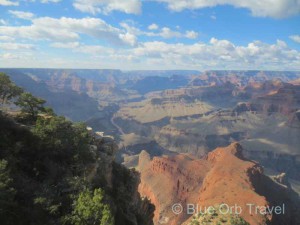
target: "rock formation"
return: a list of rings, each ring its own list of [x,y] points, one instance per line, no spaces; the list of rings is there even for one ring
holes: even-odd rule
[[[166,156],[150,158],[149,154],[144,151],[140,154],[139,164],[138,168],[141,174],[141,183],[139,187],[139,191],[141,195],[147,197],[156,207],[154,220],[154,224],[168,224],[172,225],[183,224],[189,224],[193,215],[190,215],[186,209],[188,204],[205,208],[212,206],[223,204],[230,206],[241,207],[241,211],[240,216],[252,225],[265,224],[284,224],[289,225],[299,224],[300,221],[297,215],[299,200],[299,196],[287,186],[283,175],[274,178],[275,182],[270,178],[264,175],[262,167],[257,163],[244,158],[241,145],[237,143],[233,143],[226,148],[217,148],[202,159],[197,159],[187,155]],[[263,207],[285,207],[285,214],[280,214],[255,212],[255,206]],[[172,212],[172,207],[175,203],[179,203],[183,208],[183,212],[177,215]],[[282,197],[276,197],[276,191],[280,191]]]

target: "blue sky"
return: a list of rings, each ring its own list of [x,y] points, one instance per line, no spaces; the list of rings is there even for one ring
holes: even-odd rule
[[[195,69],[199,70],[220,69],[251,69],[274,70],[300,70],[300,0],[150,0],[76,0],[72,1],[48,0],[0,0],[0,67],[33,67],[56,68],[110,68],[126,70],[145,69]]]

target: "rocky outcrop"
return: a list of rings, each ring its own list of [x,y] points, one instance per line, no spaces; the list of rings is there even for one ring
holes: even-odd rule
[[[188,218],[188,216],[183,214],[180,216],[176,216],[172,211],[172,205],[175,203],[188,203],[186,202],[196,203],[201,185],[205,176],[209,169],[209,163],[205,161],[199,160],[186,155],[180,155],[168,157],[154,157],[151,161],[148,154],[143,151],[140,155],[139,168],[138,168],[141,173],[141,183],[139,186],[139,191],[142,196],[146,196],[154,204],[156,208],[154,220],[154,224],[176,224]]]
[[[224,204],[241,208],[240,216],[252,225],[263,224],[282,224],[291,225],[298,224],[300,220],[297,216],[299,200],[299,196],[291,190],[284,175],[274,178],[276,182],[264,175],[262,167],[255,162],[247,160],[243,155],[241,145],[237,143],[233,143],[227,147],[215,149],[202,159],[196,159],[187,155],[166,156],[162,157],[155,157],[151,160],[149,154],[144,152],[140,155],[139,170],[141,174],[141,183],[139,186],[139,191],[142,196],[147,196],[156,207],[154,220],[154,224],[189,224],[193,217],[187,211],[187,203],[202,208]],[[277,206],[281,207],[283,206],[290,211],[286,214],[276,215],[274,213],[267,213],[253,212],[255,206],[272,208]],[[177,215],[172,212],[172,206],[176,203],[182,206],[183,212]],[[284,197],[277,198],[275,191],[280,191]]]

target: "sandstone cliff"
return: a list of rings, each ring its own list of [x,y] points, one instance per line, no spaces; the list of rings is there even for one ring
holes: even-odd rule
[[[139,189],[141,195],[149,198],[156,207],[154,220],[154,224],[168,224],[172,225],[183,224],[189,224],[193,217],[186,210],[188,204],[200,207],[206,207],[218,205],[224,203],[230,206],[237,206],[242,208],[240,216],[252,225],[265,224],[282,224],[291,225],[298,224],[300,220],[297,216],[299,200],[299,196],[289,188],[289,185],[284,185],[278,182],[279,178],[275,181],[264,175],[262,167],[257,163],[244,158],[241,145],[236,142],[224,148],[217,148],[202,159],[196,159],[190,156],[186,155],[167,156],[150,158],[150,156],[144,151],[140,154],[139,169],[141,173],[141,182]],[[285,209],[285,214],[277,215],[273,213],[261,214],[263,213],[256,213],[252,207],[257,206],[270,208],[284,205]],[[183,212],[177,215],[172,211],[172,207],[175,203],[179,203],[183,208]],[[281,197],[277,196],[276,192],[281,192]]]

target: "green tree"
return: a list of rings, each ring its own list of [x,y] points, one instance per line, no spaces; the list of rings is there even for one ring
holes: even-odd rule
[[[39,112],[44,112],[45,110],[44,105],[46,101],[44,99],[38,98],[32,95],[31,93],[25,92],[26,93],[22,93],[19,98],[15,103],[17,105],[22,108],[21,109],[22,113],[27,114],[33,119],[36,119]]]
[[[20,95],[23,91],[22,88],[19,87],[14,84],[6,74],[2,73],[0,73],[0,94],[1,104],[5,104],[10,100],[15,97]]]
[[[111,212],[109,205],[104,203],[104,191],[100,188],[93,191],[87,190],[82,191],[79,195],[78,199],[74,203],[74,208],[71,216],[69,219],[70,223],[76,225],[114,225],[114,219]]]
[[[40,117],[36,120],[36,125],[33,130],[33,133],[41,139],[42,146],[44,157],[51,159],[55,159],[55,162],[62,161],[70,166],[72,165],[73,173],[81,171],[83,166],[87,163],[93,163],[95,159],[91,152],[89,150],[89,145],[92,140],[87,130],[85,125],[82,123],[73,123],[69,121],[62,117],[53,116],[48,118]],[[45,150],[50,149],[47,151]]]
[[[15,193],[15,191],[11,186],[12,180],[9,175],[9,173],[7,169],[7,161],[5,160],[0,160],[0,221],[4,221],[8,224],[12,221],[14,221],[14,216],[15,218],[13,207],[14,209],[14,205],[13,201]]]

